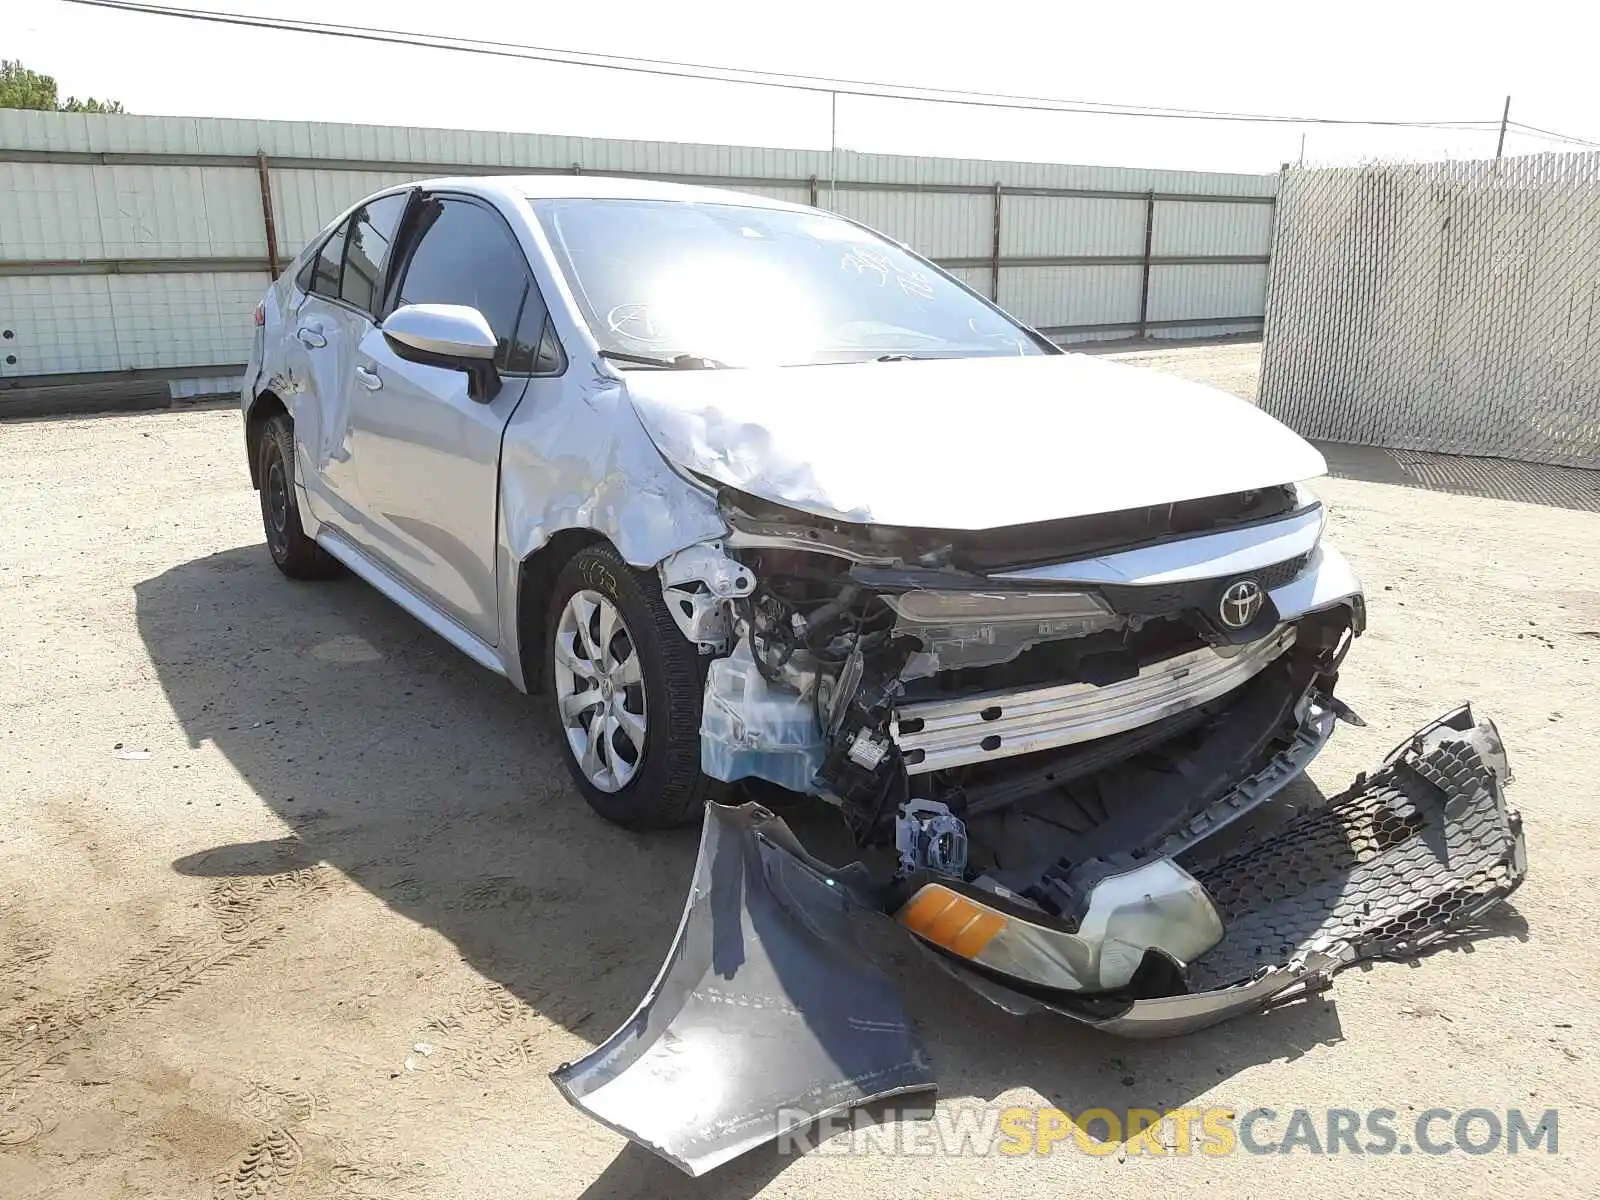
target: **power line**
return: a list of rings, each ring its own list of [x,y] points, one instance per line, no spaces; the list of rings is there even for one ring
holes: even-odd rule
[[[1036,97],[950,88],[935,88],[728,67],[632,56],[593,53],[518,43],[316,21],[143,3],[138,0],[62,0],[67,3],[133,13],[435,49],[714,82],[736,83],[823,94],[848,95],[1032,111],[1047,111],[1128,117],[1256,123],[1418,128],[1481,131],[1495,127],[1496,122],[1382,120],[1221,111]]]
[[[1600,142],[1530,125],[1516,121],[1510,121],[1510,127],[1535,136],[1541,136],[1550,140],[1596,148],[1600,148]]]

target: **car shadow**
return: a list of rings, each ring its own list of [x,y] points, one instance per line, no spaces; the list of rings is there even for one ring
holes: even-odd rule
[[[1579,511],[1600,512],[1600,470],[1556,466],[1505,459],[1389,449],[1380,447],[1316,441],[1333,477],[1402,486],[1456,495],[1491,498]]]
[[[210,877],[273,875],[324,862],[367,890],[397,914],[443,934],[472,968],[554,1022],[595,1044],[626,1018],[654,978],[675,931],[699,841],[696,829],[638,836],[594,816],[568,781],[555,737],[533,701],[477,666],[352,576],[317,585],[282,579],[258,544],[183,563],[135,585],[138,628],[163,689],[191,745],[214,744],[254,792],[293,832],[280,839],[207,848],[173,864],[181,873]],[[1008,1017],[928,963],[912,944],[898,937],[876,955],[900,976],[907,1006],[930,1052],[943,1096],[991,1101],[1019,1087],[1030,1087],[1064,1110],[1182,1107],[1251,1064],[1296,1057],[1343,1037],[1336,1009],[1320,997],[1171,1042],[1117,1040],[1058,1018]],[[675,1168],[630,1145],[590,1188],[593,1196],[662,1195],[683,1190]],[[738,1197],[756,1191],[790,1160],[768,1147],[715,1171],[696,1187],[697,1195]],[[838,847],[838,819],[824,806],[802,806],[790,820],[807,844]]]

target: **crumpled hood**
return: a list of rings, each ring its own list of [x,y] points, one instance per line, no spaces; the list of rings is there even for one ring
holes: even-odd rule
[[[823,516],[888,525],[948,529],[981,529],[1104,513],[1301,481],[1326,473],[1318,450],[1253,405],[1211,387],[1085,355],[955,359],[726,370],[628,370],[622,387],[660,451],[678,466],[765,499]]]

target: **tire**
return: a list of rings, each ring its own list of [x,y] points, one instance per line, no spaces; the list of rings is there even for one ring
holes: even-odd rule
[[[633,569],[607,544],[580,549],[562,568],[554,585],[545,625],[546,670],[550,672],[549,705],[568,770],[588,804],[605,819],[633,830],[663,829],[687,824],[699,818],[705,800],[722,787],[700,772],[700,729],[705,668],[699,649],[683,637],[652,574]],[[599,645],[607,603],[618,619],[606,646]],[[606,672],[594,667],[610,662],[609,687],[599,681]],[[638,683],[631,683],[630,659],[637,665]],[[633,744],[641,725],[643,747]],[[571,669],[574,662],[590,672]]]
[[[338,573],[339,563],[305,533],[299,516],[294,480],[293,425],[288,415],[280,413],[265,421],[258,448],[259,495],[267,547],[274,563],[283,574],[297,580],[326,579]]]

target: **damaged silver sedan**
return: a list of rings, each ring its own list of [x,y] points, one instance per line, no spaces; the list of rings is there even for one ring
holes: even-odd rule
[[[438,180],[378,193],[327,227],[264,297],[243,396],[247,446],[272,559],[295,579],[350,569],[487,668],[546,698],[578,790],[602,816],[638,830],[701,821],[701,851],[677,935],[652,990],[617,1034],[554,1079],[573,1104],[695,1174],[805,1121],[866,1100],[932,1089],[932,1070],[890,983],[854,944],[864,921],[894,924],[955,976],[1010,1013],[1046,1011],[1130,1037],[1177,1034],[1306,994],[1360,958],[1414,952],[1505,898],[1525,873],[1520,827],[1502,792],[1510,773],[1495,727],[1463,706],[1416,733],[1346,792],[1315,806],[1272,804],[1352,712],[1335,695],[1341,663],[1367,620],[1359,578],[1324,536],[1324,510],[1304,483],[1326,470],[1318,451],[1249,404],[1199,385],[1062,351],[909,250],[838,216],[755,196],[589,176]],[[801,796],[834,806],[859,853],[843,867],[809,854],[777,813]]]

